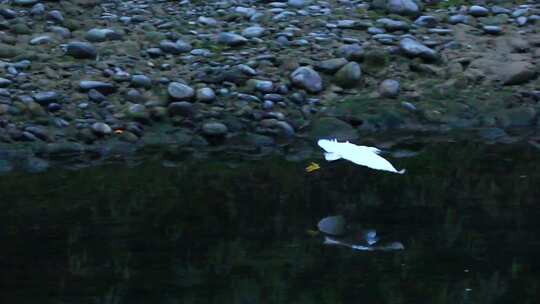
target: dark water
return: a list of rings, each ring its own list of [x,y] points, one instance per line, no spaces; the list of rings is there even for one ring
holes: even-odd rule
[[[14,173],[0,177],[0,303],[437,303],[540,303],[540,151],[521,145],[486,145],[468,142],[428,145],[415,157],[392,159],[397,168],[407,168],[407,175],[396,175],[373,171],[344,162],[326,163],[319,160],[322,169],[310,174],[303,171],[309,160],[294,162],[278,157],[255,161],[224,161],[190,158],[164,166],[161,160],[150,160],[137,165],[111,164],[77,170],[53,169],[37,174]],[[355,226],[376,229],[383,238],[403,242],[405,250],[397,252],[359,252],[347,248],[322,245],[322,236],[309,233],[323,216],[342,214]]]

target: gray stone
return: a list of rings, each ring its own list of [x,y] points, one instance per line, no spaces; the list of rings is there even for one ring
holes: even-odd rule
[[[510,14],[511,12],[511,10],[505,8],[500,6],[499,6],[496,5],[491,7],[491,12],[494,14]]]
[[[419,16],[414,22],[415,25],[428,28],[433,28],[437,26],[438,22],[438,21],[435,17],[431,16]]]
[[[371,26],[372,24],[367,22],[363,22],[356,20],[352,20],[346,19],[348,20],[339,20],[337,24],[337,27],[343,29],[348,29],[365,30]]]
[[[45,6],[41,3],[36,3],[31,9],[30,11],[30,15],[35,16],[40,16],[44,14],[45,12]]]
[[[258,38],[263,36],[265,32],[265,28],[258,26],[252,26],[247,28],[242,31],[242,36],[249,38]]]
[[[249,41],[246,38],[240,35],[234,33],[228,32],[221,32],[223,33],[219,33],[217,37],[217,41],[218,43],[230,46],[240,46],[245,44]]]
[[[53,25],[53,26],[48,27],[47,30],[58,35],[64,39],[67,39],[71,37],[72,35],[70,30],[64,27],[60,26]]]
[[[348,61],[344,58],[332,58],[334,59],[330,59],[319,62],[317,64],[315,67],[316,70],[326,73],[330,74],[334,74],[336,72],[342,67],[348,63]]]
[[[499,26],[483,26],[483,29],[486,34],[497,35],[501,34],[502,32],[502,28]]]
[[[532,79],[536,78],[537,74],[535,68],[531,63],[519,61],[520,62],[510,62],[502,64],[498,70],[500,74],[501,79],[504,85],[518,85],[526,83]]]
[[[377,20],[377,23],[379,23],[383,25],[384,29],[390,32],[397,31],[407,31],[409,30],[409,26],[407,22],[395,20],[387,18],[381,18]]]
[[[110,94],[116,91],[116,87],[112,84],[100,81],[85,80],[83,80],[79,82],[79,87],[81,91],[85,92],[89,91],[93,89],[97,91],[102,94]]]
[[[215,100],[216,96],[214,90],[208,87],[203,87],[205,88],[201,88],[196,91],[196,100],[200,102],[210,103],[211,102]]]
[[[316,93],[321,92],[323,88],[322,80],[319,74],[315,71],[309,67],[300,67],[293,71],[290,76],[292,84],[299,87],[304,89],[311,93]]]
[[[106,28],[102,29],[94,28],[88,31],[85,35],[85,39],[91,42],[103,42],[109,40],[119,40],[121,39],[121,35],[115,32],[114,30]]]
[[[228,130],[227,126],[224,124],[220,122],[207,122],[203,124],[202,129],[204,135],[211,136],[222,136],[226,134],[227,134]]]
[[[133,104],[128,107],[127,112],[127,113],[131,118],[136,120],[143,121],[143,122],[148,120],[150,116],[145,106],[141,104]]]
[[[8,79],[4,78],[1,78],[0,76],[0,88],[4,88],[7,87],[12,84],[12,81]]]
[[[439,56],[436,51],[411,38],[406,37],[400,41],[399,45],[402,52],[406,55],[410,57],[419,57],[425,60],[431,61],[435,61],[439,59]]]
[[[90,43],[77,41],[74,41],[67,44],[66,53],[66,54],[75,58],[82,59],[92,59],[96,58],[97,55],[97,51],[95,47],[91,44]]]
[[[460,14],[456,15],[453,15],[449,17],[448,22],[453,25],[460,23],[464,24],[468,24],[470,23],[469,18],[468,16]]]
[[[400,15],[412,16],[416,16],[420,14],[420,9],[416,3],[412,0],[388,0],[387,6],[388,12]]]
[[[165,40],[161,41],[159,47],[163,52],[176,55],[179,54],[189,52],[192,50],[192,45],[187,42],[181,39],[179,39],[174,42],[173,42],[169,40]]]
[[[340,47],[339,47],[336,53],[336,57],[342,57],[350,61],[360,61],[362,60],[364,55],[364,51],[362,47],[358,44],[347,44]]]
[[[194,112],[193,106],[194,105],[189,102],[183,101],[179,102],[173,102],[169,104],[167,110],[169,115],[172,116],[176,116],[189,117],[193,116]]]
[[[5,19],[9,20],[13,19],[17,17],[17,13],[14,10],[6,8],[1,8],[0,11],[0,16],[4,17]]]
[[[217,25],[218,23],[216,19],[210,17],[200,16],[197,20],[199,23],[203,25],[212,27]]]
[[[130,84],[131,86],[137,88],[144,88],[148,89],[152,87],[152,82],[150,78],[144,75],[134,75],[131,77]]]
[[[194,95],[195,93],[194,89],[189,86],[188,85],[177,82],[172,82],[168,85],[168,89],[167,89],[169,96],[172,100],[187,100],[191,99]]]
[[[400,88],[400,84],[399,81],[391,79],[385,79],[379,86],[379,93],[382,97],[395,98],[399,95]]]
[[[295,8],[302,8],[308,5],[310,1],[306,0],[288,0],[288,5]]]
[[[528,22],[528,18],[524,16],[521,16],[516,19],[516,24],[519,26],[523,26],[527,24]]]
[[[480,6],[476,5],[472,5],[468,10],[468,14],[469,14],[475,17],[483,17],[489,15],[489,11],[487,8]]]
[[[335,82],[340,86],[346,88],[350,88],[354,87],[358,85],[360,81],[362,76],[362,72],[361,68],[359,64],[355,62],[349,62],[340,69],[335,75]]]
[[[51,10],[47,15],[47,19],[51,21],[59,23],[63,23],[64,22],[64,18],[61,12],[57,10]]]
[[[39,2],[39,0],[13,0],[14,4],[24,6],[28,6],[33,5]]]
[[[255,79],[251,79],[245,84],[250,88],[251,88],[256,91],[258,91],[264,93],[270,93],[273,91],[274,85],[272,81]]]
[[[39,92],[33,95],[34,100],[41,105],[46,105],[53,102],[58,102],[60,98],[60,96],[57,92],[53,91],[42,91],[44,92]]]
[[[37,37],[32,38],[29,42],[30,45],[43,45],[52,42],[52,38],[50,36],[46,35],[42,35]]]
[[[95,122],[91,127],[92,131],[97,135],[102,136],[108,135],[112,133],[112,129],[108,124],[101,122]]]

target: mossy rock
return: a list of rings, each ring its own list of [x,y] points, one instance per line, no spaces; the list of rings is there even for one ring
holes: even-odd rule
[[[32,33],[32,31],[28,25],[24,23],[17,23],[12,26],[11,29],[12,32],[17,35],[28,35]]]
[[[534,124],[537,113],[536,109],[529,107],[519,107],[505,110],[500,112],[497,116],[497,124],[501,127],[505,128],[518,127],[525,127],[530,126]]]
[[[0,58],[12,58],[18,55],[18,48],[6,44],[0,43]]]
[[[357,132],[354,127],[347,123],[339,119],[332,117],[323,117],[315,120],[311,130],[309,136],[314,139],[319,139],[323,138],[332,139],[334,138],[342,141],[347,140],[354,140],[358,138]]]
[[[79,30],[81,27],[81,23],[78,21],[74,19],[66,19],[65,21],[64,19],[63,26],[64,26],[69,29],[69,30],[73,32],[74,31]]]
[[[374,49],[367,50],[364,54],[364,58],[362,67],[365,72],[369,74],[373,74],[385,69],[388,64],[389,64],[390,60],[390,56],[388,52],[384,50]]]

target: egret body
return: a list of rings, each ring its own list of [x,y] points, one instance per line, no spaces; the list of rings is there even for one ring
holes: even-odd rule
[[[391,163],[378,154],[382,151],[374,147],[360,146],[347,142],[339,142],[335,139],[332,140],[322,139],[318,141],[318,145],[326,151],[325,158],[328,161],[334,161],[342,158],[350,161],[356,164],[368,167],[373,169],[387,171],[400,174],[405,173],[405,169],[397,171]]]

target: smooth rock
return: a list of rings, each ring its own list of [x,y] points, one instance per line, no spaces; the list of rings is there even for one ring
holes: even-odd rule
[[[400,50],[404,52],[407,56],[412,57],[419,57],[425,60],[431,61],[435,61],[439,59],[439,56],[436,51],[413,39],[406,37],[408,38],[401,39],[399,44]]]
[[[101,122],[95,122],[91,127],[92,131],[97,135],[102,136],[108,135],[112,133],[112,129],[108,124]]]
[[[344,58],[334,58],[332,59],[324,60],[317,63],[315,67],[315,69],[324,73],[333,74],[339,70],[342,67],[348,63],[348,61]]]
[[[499,26],[483,26],[483,29],[485,33],[493,35],[498,35],[502,33],[502,28]]]
[[[228,130],[227,126],[225,124],[218,122],[207,122],[203,124],[202,129],[203,134],[209,136],[222,136],[226,134],[227,134]]]
[[[416,16],[420,14],[420,9],[416,3],[412,0],[388,0],[387,7],[388,11],[391,13],[401,15],[412,16]]]
[[[42,91],[44,92],[39,92],[33,95],[34,100],[41,105],[46,105],[50,103],[59,101],[60,97],[60,96],[57,92],[53,91]]]
[[[468,10],[468,14],[469,14],[475,17],[484,17],[488,15],[489,15],[489,11],[487,8],[480,6],[476,5],[472,5]]]
[[[177,82],[171,82],[168,86],[167,93],[168,91],[169,97],[173,100],[188,100],[190,99],[194,96],[195,92],[193,88],[185,84]]]
[[[335,82],[340,86],[346,88],[350,88],[354,87],[358,85],[360,81],[362,76],[362,72],[361,68],[359,64],[355,62],[349,62],[341,68],[338,71],[335,75]]]
[[[234,33],[228,32],[221,32],[223,33],[219,33],[217,37],[217,41],[218,43],[230,46],[240,46],[245,44],[249,41],[246,38],[240,35]]]
[[[167,110],[169,115],[174,117],[175,116],[189,117],[193,116],[194,113],[193,104],[189,102],[183,101],[179,101],[181,102],[173,102],[169,104]]]
[[[121,35],[120,35],[114,31],[115,30],[104,28],[106,29],[93,28],[88,31],[85,35],[85,39],[91,42],[103,42],[109,40],[119,40],[121,39]]]
[[[144,88],[148,89],[152,87],[152,80],[148,77],[145,75],[137,74],[139,75],[134,75],[131,77],[130,84],[132,87],[139,88]]]
[[[97,50],[92,44],[85,42],[76,41],[68,43],[66,50],[66,55],[72,56],[72,57],[80,59],[92,59],[96,58],[97,54]]]
[[[322,79],[318,73],[309,67],[298,67],[295,71],[291,73],[290,78],[293,85],[297,86],[306,90],[311,93],[317,93],[323,90],[323,86]]]
[[[258,26],[252,26],[247,28],[242,31],[242,36],[249,38],[258,38],[263,36],[265,32],[265,28]]]
[[[216,96],[214,90],[208,87],[203,87],[205,88],[201,88],[196,91],[196,99],[198,102],[202,102],[209,103],[215,100]]]
[[[112,93],[116,91],[116,87],[112,84],[100,81],[85,80],[81,80],[79,84],[79,87],[81,91],[85,92],[89,91],[93,89],[101,93],[101,94],[105,94],[107,95]]]
[[[392,79],[387,79],[383,81],[382,81],[380,85],[379,86],[379,94],[382,96],[380,97],[396,98],[399,94],[400,89],[400,85],[399,81]]]

